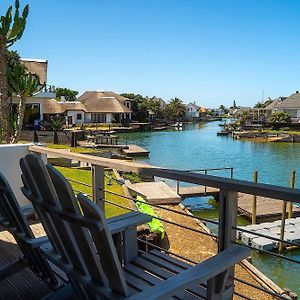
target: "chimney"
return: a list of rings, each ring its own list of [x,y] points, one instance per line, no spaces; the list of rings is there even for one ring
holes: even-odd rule
[[[61,96],[60,101],[61,102],[65,102],[66,101],[65,96]]]

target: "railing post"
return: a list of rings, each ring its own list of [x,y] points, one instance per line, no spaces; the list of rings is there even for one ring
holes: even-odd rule
[[[294,169],[291,174],[290,184],[290,188],[292,188],[292,190],[295,186],[295,180],[296,172]],[[288,218],[292,218],[293,212],[293,202],[289,202],[288,211]]]
[[[104,212],[104,205],[105,191],[104,193],[105,185],[105,173],[104,167],[96,165],[92,165],[92,190],[93,200]]]
[[[255,195],[253,195],[252,202],[252,224],[256,224],[257,205],[257,196]],[[256,171],[254,171],[253,176],[253,182],[257,183],[258,176],[258,172]]]
[[[234,229],[237,225],[237,213],[238,193],[234,191],[220,190],[219,207],[219,213],[218,248],[218,252],[224,251],[226,249],[231,247],[236,239],[236,230]],[[234,266],[223,273],[212,279],[208,281],[207,295],[207,299],[211,300],[232,299],[234,288]]]
[[[207,186],[205,186],[205,195],[207,195]],[[205,175],[207,175],[207,168],[205,171]]]
[[[278,250],[280,254],[283,252],[284,245],[283,244],[282,240],[284,240],[285,226],[286,215],[287,201],[283,201],[282,208],[281,224],[280,235],[280,240],[281,240],[279,244],[279,248]]]

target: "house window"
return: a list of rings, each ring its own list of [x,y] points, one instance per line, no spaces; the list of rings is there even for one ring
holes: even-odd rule
[[[126,101],[126,105],[129,109],[130,107],[130,101]]]
[[[106,114],[96,113],[92,113],[91,116],[91,122],[94,123],[106,123]]]
[[[287,109],[282,111],[286,112],[291,118],[297,118],[297,110],[295,109]]]
[[[78,113],[80,114],[77,114],[77,120],[82,120],[82,114]]]

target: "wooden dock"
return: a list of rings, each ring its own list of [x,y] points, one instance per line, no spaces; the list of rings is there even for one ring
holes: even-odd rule
[[[128,145],[128,148],[126,149],[122,149],[122,152],[127,155],[130,156],[148,156],[150,152],[150,151],[147,150],[141,147],[134,145]]]
[[[265,219],[280,219],[282,212],[282,201],[264,197],[257,197],[257,206],[256,219],[259,221]],[[251,220],[252,216],[252,195],[244,194],[239,192],[238,205],[238,211],[247,218]],[[294,206],[293,211],[293,216],[300,216],[300,208]]]
[[[125,183],[128,189],[134,194],[138,194],[142,196],[151,204],[177,204],[181,202],[181,197],[175,192],[164,182],[144,182],[140,183],[132,184],[128,181],[125,182]]]
[[[189,198],[198,197],[202,197],[211,196],[215,198],[216,199],[218,199],[219,195],[219,189],[215,188],[208,187],[206,188],[203,186],[192,186],[188,187],[179,187],[178,191],[177,192],[177,187],[172,187],[173,191],[177,193],[182,199]]]

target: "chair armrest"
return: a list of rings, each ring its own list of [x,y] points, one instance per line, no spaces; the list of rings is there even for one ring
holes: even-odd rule
[[[132,213],[124,214],[124,215],[113,218],[107,220],[108,222],[108,226],[111,233],[112,234],[123,232],[131,228],[136,227],[139,225],[147,223],[151,221],[152,217],[148,215],[138,212],[134,212]]]
[[[187,288],[193,284],[197,284],[206,282],[210,279],[216,276],[226,270],[229,269],[237,263],[249,255],[250,250],[244,246],[234,246],[211,258],[204,261],[164,281],[159,282],[158,284],[151,288],[149,288],[133,296],[129,297],[130,300],[138,300],[145,299],[149,300],[153,299],[166,299],[174,294],[179,291],[182,291]]]
[[[47,236],[44,236],[36,238],[31,239],[33,238],[23,237],[22,239],[26,244],[30,245],[34,248],[37,248],[44,244],[49,242],[49,240]]]

